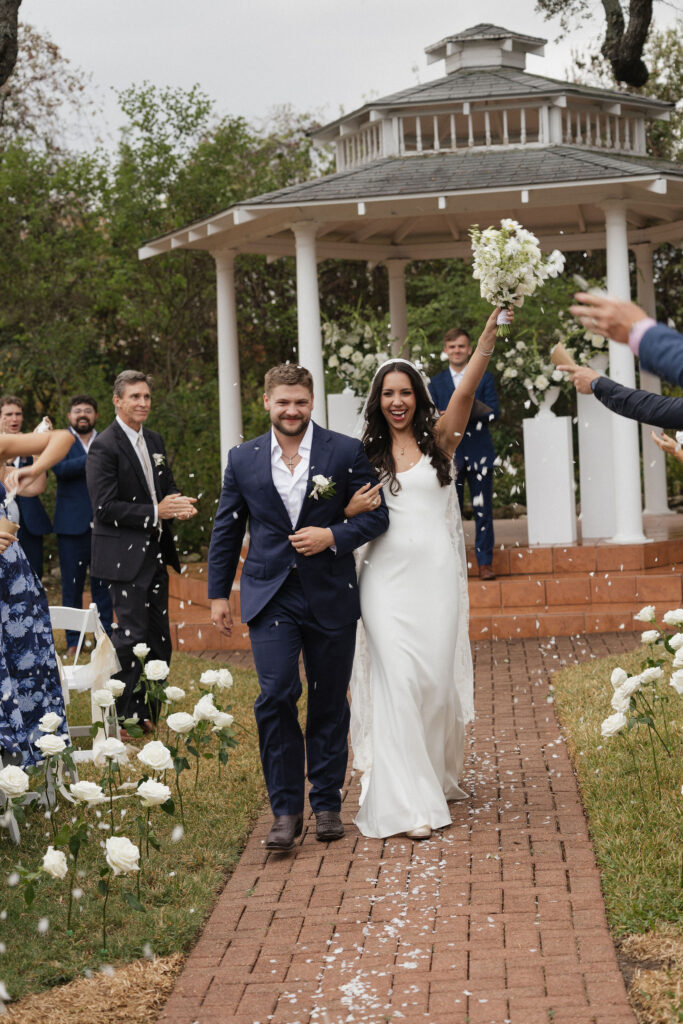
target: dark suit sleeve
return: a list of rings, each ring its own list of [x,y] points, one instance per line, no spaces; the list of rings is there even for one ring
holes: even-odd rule
[[[437,391],[435,383],[435,377],[428,383],[428,388],[431,398],[438,410],[438,407]]]
[[[124,501],[119,498],[119,461],[117,451],[113,445],[102,443],[98,437],[91,445],[86,463],[86,475],[88,490],[94,514],[101,523],[150,531],[154,518],[154,505],[150,502],[132,502]]]
[[[662,324],[658,323],[645,332],[641,341],[638,354],[641,367],[646,370],[682,387],[683,385],[683,336],[677,331]]]
[[[486,371],[480,385],[481,391],[477,396],[479,399],[491,408],[493,415],[489,414],[485,417],[487,423],[499,418],[499,403],[495,381],[493,375],[490,371]]]
[[[683,429],[683,398],[666,397],[642,390],[637,390],[626,387],[602,375],[595,383],[594,395],[610,410],[622,416],[647,424],[664,428]]]
[[[61,480],[70,480],[85,476],[85,471],[87,455],[85,451],[79,443],[78,447],[82,450],[81,451],[66,457],[53,466],[53,471],[56,477]]]
[[[380,490],[381,503],[378,508],[360,514],[330,527],[334,537],[337,556],[342,556],[351,552],[360,546],[385,532],[389,525],[389,514],[381,491]],[[369,483],[374,487],[377,483],[377,476],[365,453],[362,444],[358,443],[351,472],[347,474],[348,478],[344,503],[346,505],[354,493],[364,484]]]
[[[225,472],[218,509],[215,519],[210,544],[208,562],[208,595],[210,599],[228,599],[237,569],[245,533],[248,516],[248,508],[235,477],[233,466],[233,452],[230,452]]]

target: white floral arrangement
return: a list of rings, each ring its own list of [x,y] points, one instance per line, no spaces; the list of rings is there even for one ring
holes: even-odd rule
[[[322,325],[324,354],[327,383],[330,389],[351,390],[356,396],[365,396],[368,392],[377,368],[390,357],[391,339],[387,330],[367,323],[363,324],[359,318],[350,328],[346,328],[335,322],[327,322]]]
[[[513,346],[503,352],[496,361],[495,367],[500,375],[499,380],[508,392],[512,390],[528,396],[525,406],[528,410],[532,405],[540,405],[542,398],[550,387],[557,386],[569,391],[569,378],[555,367],[550,360],[550,352],[551,344],[546,344],[542,352],[535,335],[528,336],[528,332],[518,336]]]
[[[500,221],[500,228],[489,227],[482,231],[476,224],[469,228],[473,255],[473,278],[480,281],[481,297],[493,305],[508,309],[512,306],[522,307],[525,297],[532,295],[549,277],[556,277],[564,270],[565,260],[560,250],[555,250],[547,257],[543,257],[538,240],[535,235],[513,219],[506,218]],[[504,337],[510,335],[510,327],[506,324],[500,324],[497,331],[498,336]]]

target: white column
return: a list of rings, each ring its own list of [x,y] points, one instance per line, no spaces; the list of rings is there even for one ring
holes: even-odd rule
[[[651,430],[660,431],[648,425],[641,424],[641,439],[643,458],[643,469],[645,500],[645,512],[653,514],[672,514],[668,507],[666,477],[666,456],[653,441],[650,435]],[[640,244],[633,247],[637,269],[637,302],[649,315],[656,317],[656,308],[652,260],[653,246],[649,244]],[[661,382],[659,377],[640,368],[640,388],[661,395]]]
[[[298,361],[312,373],[314,385],[314,403],[313,420],[324,427],[327,423],[322,346],[316,252],[316,241],[317,225],[311,222],[302,222],[291,225],[295,238],[296,254],[297,306],[298,332]]]
[[[388,259],[386,265],[388,274],[389,296],[389,309],[390,329],[392,338],[391,349],[392,355],[400,356],[408,333],[405,291],[405,268],[409,261],[400,259]]]
[[[612,539],[614,543],[637,543],[645,540],[642,525],[642,514],[640,476],[640,458],[637,422],[613,414],[612,421],[612,431],[615,487],[615,512],[616,532]],[[603,203],[606,225],[607,286],[608,293],[624,300],[630,299],[630,292],[626,206],[622,200],[610,200]],[[616,381],[628,387],[635,388],[635,371],[634,358],[628,346],[609,341],[610,375]]]
[[[242,440],[242,420],[237,319],[234,274],[234,250],[213,253],[216,264],[217,300],[218,376],[221,465],[225,468],[229,449]]]

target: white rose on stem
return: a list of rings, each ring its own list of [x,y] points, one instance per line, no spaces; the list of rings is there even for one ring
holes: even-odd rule
[[[229,728],[234,723],[234,717],[228,713],[218,711],[213,720],[214,724],[213,731],[218,731],[225,728]]]
[[[150,651],[149,646],[141,642],[136,644],[133,648],[133,654],[137,657],[143,660],[149,655]]]
[[[641,676],[637,675],[635,676],[629,677],[618,689],[629,697],[641,689],[642,682]]]
[[[601,735],[606,738],[614,736],[626,727],[628,721],[625,714],[617,712],[610,716],[603,721],[601,727]]]
[[[655,642],[659,639],[660,635],[659,630],[645,630],[641,635],[641,639],[643,643],[651,644]]]
[[[233,679],[232,675],[228,669],[218,669],[218,679],[217,684],[220,689],[230,689],[233,685]]]
[[[139,870],[139,849],[126,837],[110,837],[105,843],[107,863],[115,875],[126,874]]]
[[[78,801],[92,805],[98,804],[105,801],[106,797],[101,787],[94,783],[86,780],[82,780],[77,783],[70,784],[69,789],[73,797]]]
[[[148,680],[153,681],[161,681],[167,678],[170,669],[167,663],[162,660],[151,660],[145,666],[145,672]]]
[[[34,741],[34,745],[40,749],[44,756],[53,756],[58,754],[66,749],[66,743],[63,737],[49,733],[40,737]]]
[[[683,670],[679,669],[673,673],[670,680],[670,684],[676,691],[679,695],[683,695]]]
[[[623,684],[628,678],[627,673],[622,668],[616,667],[611,674],[611,684],[615,690]]]
[[[206,670],[200,675],[199,684],[202,688],[210,688],[218,683],[218,670]]]
[[[679,648],[676,652],[673,663],[674,668],[679,668],[683,667],[683,649]]]
[[[193,711],[195,722],[206,721],[214,721],[215,717],[219,713],[213,702],[213,694],[207,694],[198,701]]]
[[[44,733],[54,733],[62,722],[64,718],[55,712],[49,712],[42,716],[38,723],[39,730]]]
[[[21,796],[28,791],[30,784],[30,779],[27,773],[18,766],[9,765],[0,770],[0,790],[9,798]]]
[[[115,699],[119,697],[124,693],[125,687],[125,683],[118,679],[112,678],[104,682],[104,689],[109,690]]]
[[[171,797],[171,790],[167,785],[151,779],[148,779],[140,783],[137,789],[137,794],[141,799],[143,806],[149,807],[158,806],[168,801]]]
[[[665,624],[673,626],[679,626],[683,625],[683,608],[678,608],[676,609],[670,610],[664,613],[663,620]]]
[[[101,710],[106,710],[114,705],[115,699],[111,690],[103,688],[97,690],[92,693],[92,700]]]
[[[654,605],[646,605],[639,612],[634,615],[634,620],[645,622],[652,622],[656,621],[656,613]]]
[[[58,879],[62,879],[68,874],[68,866],[66,857],[64,852],[55,849],[51,844],[44,855],[42,865],[43,871],[52,877]]]
[[[185,692],[182,688],[175,686],[167,686],[165,690],[165,696],[167,701],[172,702],[179,701],[185,696]]]
[[[115,737],[109,737],[97,749],[94,759],[94,763],[99,766],[103,765],[107,759],[114,760],[118,762],[127,759],[126,748],[124,743]]]
[[[169,750],[161,741],[155,740],[148,743],[141,749],[137,755],[138,760],[143,764],[154,771],[161,771],[173,768],[173,761]]]
[[[678,651],[683,645],[683,633],[679,633],[674,634],[668,641],[670,645],[674,651]]]
[[[640,674],[640,678],[643,683],[653,682],[663,677],[664,673],[662,667],[653,667],[643,670]]]
[[[626,713],[630,707],[630,695],[625,692],[622,688],[619,688],[614,691],[611,702],[611,707],[617,712]]]
[[[177,712],[167,717],[166,722],[169,728],[173,731],[179,734],[184,735],[188,733],[195,727],[196,723],[193,715],[185,712]]]

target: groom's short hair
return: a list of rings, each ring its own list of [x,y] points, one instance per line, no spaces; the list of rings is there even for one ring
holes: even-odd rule
[[[470,345],[472,344],[472,340],[468,332],[462,328],[450,328],[444,336],[443,343],[445,344],[450,341],[454,341],[463,336],[466,338]]]
[[[305,367],[291,363],[284,363],[271,368],[267,372],[265,376],[264,387],[266,395],[270,395],[275,387],[282,385],[291,386],[304,386],[313,396],[313,379],[311,374]]]
[[[130,370],[125,370],[118,375],[114,383],[113,392],[114,396],[122,398],[128,385],[143,382],[147,384],[151,390],[152,382],[152,378],[148,375],[140,371]]]

